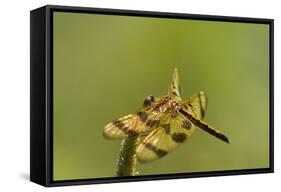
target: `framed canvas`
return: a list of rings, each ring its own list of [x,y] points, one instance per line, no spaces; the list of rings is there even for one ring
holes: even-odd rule
[[[49,5],[31,11],[31,110],[30,145],[30,181],[46,186],[53,186],[182,178],[261,173],[273,173],[273,19],[266,19],[202,15],[93,8],[56,6]]]

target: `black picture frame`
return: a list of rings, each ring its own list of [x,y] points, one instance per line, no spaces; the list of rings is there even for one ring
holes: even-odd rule
[[[274,84],[273,80],[274,71],[274,19],[268,19],[254,18],[221,16],[201,15],[176,13],[156,12],[129,10],[106,9],[100,8],[76,7],[48,5],[34,10],[30,11],[30,55],[31,75],[30,120],[30,179],[31,181],[44,186],[56,186],[75,185],[105,183],[138,181],[185,178],[234,175],[264,173],[274,173]],[[52,177],[53,173],[53,164],[52,160],[53,155],[52,146],[53,148],[52,127],[53,119],[52,115],[53,105],[53,74],[52,70],[53,50],[53,11],[67,12],[88,13],[149,17],[164,18],[192,19],[197,20],[220,21],[250,23],[268,24],[270,27],[270,44],[269,48],[270,56],[269,64],[270,100],[270,151],[270,168],[238,170],[214,171],[208,172],[186,173],[158,175],[143,176],[123,177],[101,178],[74,180],[54,181]]]

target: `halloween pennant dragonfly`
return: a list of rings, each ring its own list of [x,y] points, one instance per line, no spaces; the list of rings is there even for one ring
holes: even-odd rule
[[[190,137],[197,127],[200,128],[208,133],[225,142],[229,143],[228,138],[210,125],[202,120],[205,114],[207,103],[207,98],[204,92],[200,92],[189,99],[185,100],[182,100],[179,86],[179,79],[178,70],[175,68],[172,80],[168,91],[168,95],[162,97],[156,98],[152,96],[147,97],[144,101],[143,106],[140,110],[135,113],[122,117],[106,125],[103,133],[104,137],[111,139],[120,139],[128,137],[141,137],[143,138],[141,142],[137,147],[136,153],[137,159],[141,162],[149,162],[160,158],[173,151],[186,141]]]

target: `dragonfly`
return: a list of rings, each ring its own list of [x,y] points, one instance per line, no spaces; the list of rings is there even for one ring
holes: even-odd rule
[[[202,120],[205,115],[207,104],[207,97],[205,93],[201,91],[188,99],[182,99],[179,84],[179,76],[178,71],[175,67],[173,74],[172,80],[168,89],[168,95],[156,98],[153,96],[148,96],[143,102],[143,107],[136,112],[122,117],[115,120],[106,125],[103,131],[104,137],[110,139],[122,139],[128,137],[138,137],[142,138],[136,149],[136,156],[139,162],[145,163],[160,159],[176,149],[188,140],[196,129],[199,128],[213,136],[227,143],[231,143],[226,136],[206,122]]]

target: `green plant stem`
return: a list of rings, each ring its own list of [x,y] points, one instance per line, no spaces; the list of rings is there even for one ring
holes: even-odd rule
[[[139,137],[128,137],[123,139],[121,144],[121,148],[117,162],[116,170],[115,172],[116,176],[132,176],[136,175],[136,160],[137,162],[136,155],[136,148],[139,142]]]

